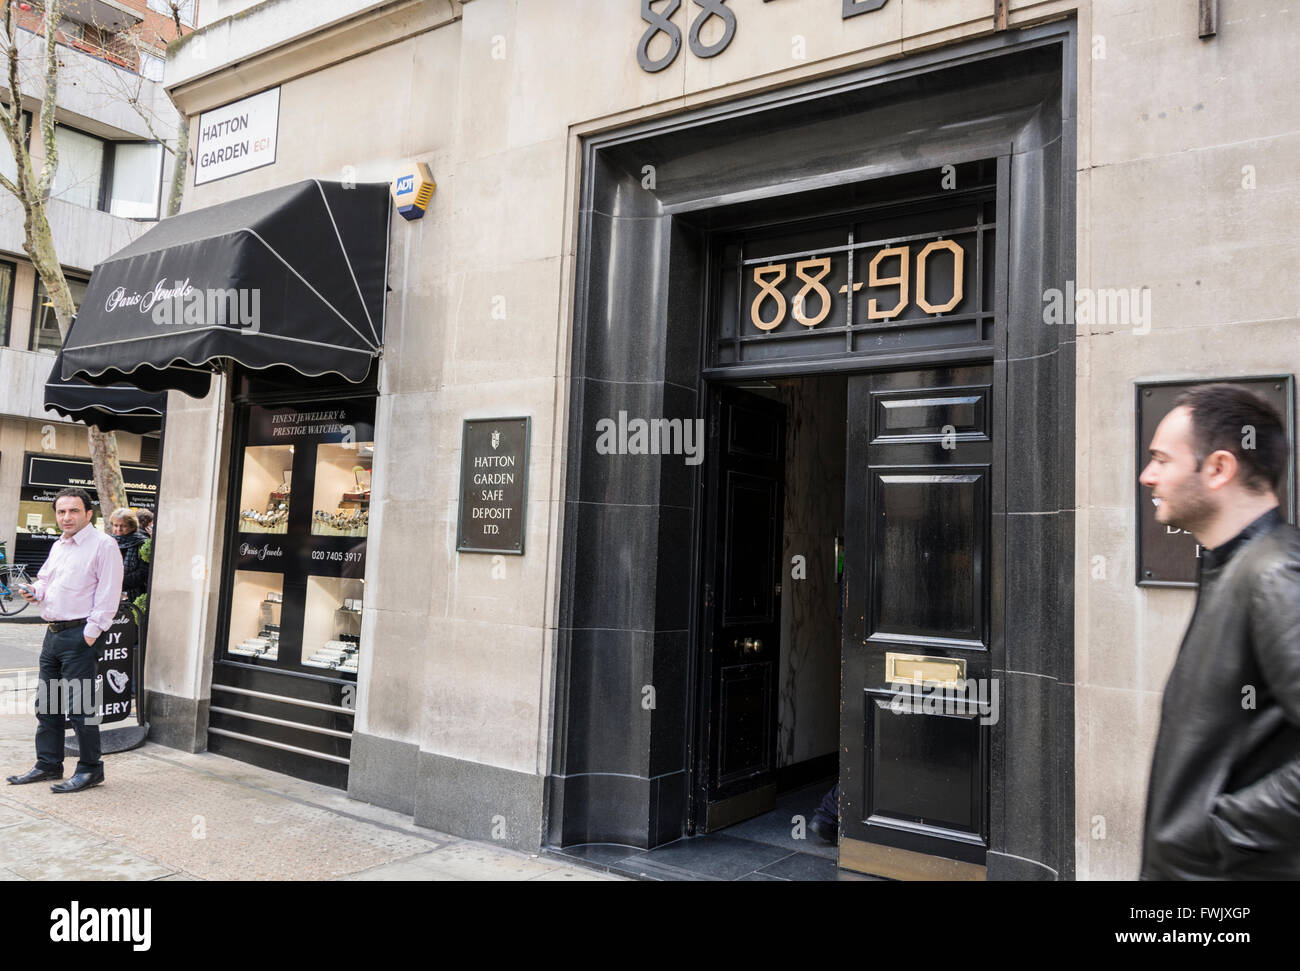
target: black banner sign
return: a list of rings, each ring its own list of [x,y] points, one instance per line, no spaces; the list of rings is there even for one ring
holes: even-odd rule
[[[1202,549],[1192,535],[1157,521],[1150,491],[1138,481],[1136,510],[1137,572],[1136,581],[1139,586],[1196,586],[1198,560]],[[1225,381],[1246,387],[1268,400],[1282,415],[1294,456],[1293,388],[1291,375],[1270,377],[1224,378],[1194,381],[1140,383],[1136,386],[1137,474],[1150,462],[1149,447],[1159,422],[1173,409],[1173,402],[1184,392],[1200,385]],[[1289,473],[1280,499],[1282,510],[1290,520],[1294,521],[1294,475]]]
[[[71,487],[85,488],[93,493],[96,488],[91,460],[44,457],[28,453],[25,457],[25,476],[22,484],[23,488],[46,487],[56,490]],[[132,494],[155,495],[158,489],[159,469],[123,462],[121,468],[126,491]]]
[[[242,534],[236,549],[236,570],[297,574],[362,579],[364,575],[366,543],[364,538],[313,535],[301,537],[284,534]]]
[[[99,658],[93,692],[99,703],[100,725],[121,721],[129,717],[131,710],[131,702],[135,694],[134,673],[135,652],[138,646],[138,628],[131,609],[123,604],[108,630],[101,633],[94,646]],[[65,718],[65,725],[71,727],[71,721]]]
[[[484,552],[523,555],[524,545],[530,418],[512,418],[464,420],[457,550],[461,552]]]

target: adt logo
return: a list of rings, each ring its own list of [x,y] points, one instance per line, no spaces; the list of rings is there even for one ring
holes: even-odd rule
[[[427,165],[423,163],[414,163],[398,173],[391,185],[391,192],[400,215],[409,220],[419,219],[423,216],[432,198],[436,185]]]

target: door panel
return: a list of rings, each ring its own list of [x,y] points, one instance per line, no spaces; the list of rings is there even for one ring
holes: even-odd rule
[[[850,378],[846,500],[846,615],[844,628],[841,737],[841,865],[897,877],[982,877],[988,830],[987,808],[989,681],[989,607],[992,446],[989,365],[912,371]]]
[[[711,570],[705,593],[703,626],[708,642],[702,673],[710,701],[701,721],[704,732],[697,798],[705,811],[696,815],[704,832],[715,830],[773,808],[775,797],[776,713],[778,682],[781,555],[783,524],[785,409],[780,402],[725,387],[712,398],[713,426],[720,432],[711,449],[707,522],[714,524],[706,540],[705,561]]]

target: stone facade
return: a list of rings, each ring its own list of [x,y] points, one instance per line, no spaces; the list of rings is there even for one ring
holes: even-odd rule
[[[418,823],[485,839],[503,816],[509,843],[535,849],[547,828],[543,781],[555,761],[556,669],[580,181],[584,137],[878,64],[1059,21],[1073,31],[1079,58],[1062,116],[1076,166],[1074,245],[1078,287],[1151,289],[1150,321],[1079,325],[1074,407],[1074,875],[1085,880],[1136,876],[1146,778],[1162,687],[1194,600],[1191,590],[1137,588],[1134,578],[1134,381],[1300,371],[1295,301],[1286,285],[1300,270],[1297,199],[1289,164],[1300,144],[1295,61],[1287,47],[1298,17],[1265,0],[1226,4],[1217,37],[1198,39],[1195,4],[1179,0],[1011,1],[1007,33],[995,32],[993,0],[890,0],[881,10],[843,20],[839,0],[732,0],[737,34],[722,55],[702,60],[687,46],[658,74],[637,66],[636,45],[647,29],[637,3],[605,0],[441,0],[314,4],[309,33],[283,0],[214,23],[172,48],[165,84],[193,122],[202,111],[278,84],[282,87],[276,164],[186,191],[191,210],[306,178],[389,182],[400,162],[427,161],[439,185],[423,220],[392,225],[387,330],[381,368],[360,693],[350,790],[354,796],[412,813]],[[170,529],[157,551],[148,688],[165,696],[170,743],[201,749],[212,660],[228,462],[228,393],[220,386],[202,403],[171,394],[160,522]],[[527,556],[507,559],[504,579],[488,557],[454,552],[462,418],[531,415]],[[707,44],[722,32],[716,20],[702,31]],[[684,3],[678,26],[698,11]]]

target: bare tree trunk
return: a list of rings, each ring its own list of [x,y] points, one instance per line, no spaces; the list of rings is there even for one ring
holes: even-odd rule
[[[114,433],[101,431],[97,426],[89,426],[88,431],[94,470],[95,483],[101,498],[100,505],[106,522],[110,518],[114,509],[128,506],[122,474],[120,468],[116,438]]]
[[[186,116],[178,110],[180,118],[177,132],[174,167],[167,207],[167,216],[173,216],[179,213],[181,208],[188,163],[189,122]]]

